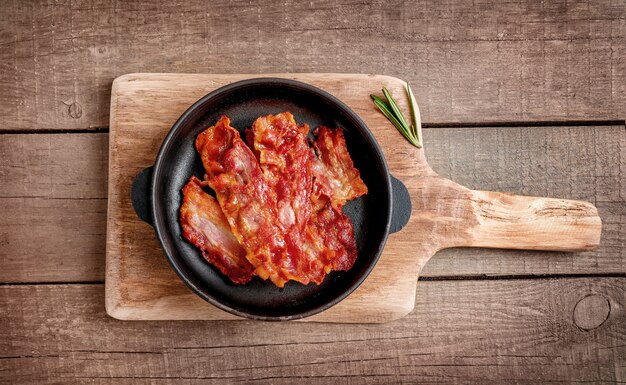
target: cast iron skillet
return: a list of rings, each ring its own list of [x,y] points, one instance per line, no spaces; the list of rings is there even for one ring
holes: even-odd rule
[[[153,167],[147,168],[135,178],[132,188],[132,203],[140,218],[154,226],[158,238],[169,262],[181,279],[198,295],[213,305],[238,316],[267,320],[286,320],[302,318],[322,311],[341,301],[360,285],[373,268],[381,253],[389,233],[400,230],[408,221],[411,210],[411,203],[405,186],[390,174],[380,147],[363,121],[341,101],[324,91],[302,82],[276,78],[258,78],[233,83],[211,92],[191,106],[176,122],[164,140]],[[192,174],[202,179],[204,170],[194,147],[195,138],[201,131],[214,124],[223,113],[232,120],[231,126],[243,131],[259,116],[290,111],[299,124],[308,123],[313,129],[321,125],[343,128],[350,154],[369,190],[368,194],[347,204],[343,210],[353,221],[359,257],[348,272],[331,272],[320,285],[289,282],[281,290],[269,282],[256,277],[246,285],[236,285],[205,261],[199,251],[182,237],[179,221],[179,209],[182,202],[181,190]]]

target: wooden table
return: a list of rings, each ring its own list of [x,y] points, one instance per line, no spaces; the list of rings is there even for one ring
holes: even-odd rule
[[[442,383],[622,383],[626,381],[626,47],[626,1],[572,2],[561,1],[471,2],[453,0],[434,4],[419,2],[271,2],[262,6],[241,2],[170,1],[135,3],[64,0],[39,5],[35,2],[3,2],[0,11],[0,383],[190,384],[234,382],[287,384]],[[438,253],[424,269],[418,285],[415,311],[404,319],[383,325],[234,322],[121,322],[106,316],[104,308],[104,267],[110,82],[117,76],[130,72],[258,73],[269,72],[341,72],[389,74],[408,80],[416,92],[423,114],[426,155],[436,172],[471,188],[587,200],[597,205],[604,224],[600,249],[578,254],[456,249]]]

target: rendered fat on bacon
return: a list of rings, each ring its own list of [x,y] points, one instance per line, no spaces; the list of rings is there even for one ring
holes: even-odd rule
[[[316,141],[312,142],[317,156],[313,159],[313,172],[316,179],[323,182],[317,187],[322,190],[317,193],[329,196],[334,207],[339,208],[349,201],[368,193],[368,189],[360,177],[359,171],[355,168],[352,160],[348,152],[343,130],[338,129],[334,130],[324,126],[321,126],[315,130]]]
[[[183,189],[183,204],[180,209],[180,220],[183,231],[183,236],[191,243],[200,249],[205,259],[215,266],[235,283],[244,284],[250,281],[254,275],[254,267],[245,257],[247,252],[239,243],[232,233],[229,225],[217,201],[202,189],[203,183],[193,176]]]
[[[290,279],[306,284],[310,282],[321,283],[325,275],[332,270],[347,270],[353,265],[357,254],[352,222],[341,211],[341,206],[348,201],[366,193],[367,189],[350,159],[341,130],[333,130],[323,127],[317,130],[318,142],[314,152],[307,141],[308,125],[298,126],[290,113],[260,117],[246,133],[246,138],[253,148],[246,146],[235,129],[230,126],[230,120],[225,116],[197,137],[196,146],[207,172],[207,183],[215,190],[218,201],[234,237],[245,249],[245,257],[254,267],[254,273],[264,279],[268,278],[280,288]]]

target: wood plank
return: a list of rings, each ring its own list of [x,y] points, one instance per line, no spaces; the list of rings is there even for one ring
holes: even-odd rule
[[[106,199],[75,199],[37,198],[0,198],[0,209],[3,213],[0,219],[0,260],[2,264],[0,271],[0,282],[84,282],[104,279],[105,257],[106,219],[107,203]]]
[[[623,1],[595,1],[538,3],[532,0],[476,3],[459,0],[443,2],[392,2],[356,3],[349,1],[310,3],[276,1],[254,4],[222,0],[206,5],[204,1],[123,3],[111,1],[88,3],[63,0],[45,4],[16,1],[3,5],[0,21],[0,112],[0,130],[79,129],[108,126],[111,81],[122,73],[137,72],[244,73],[281,72],[341,72],[390,74],[409,81],[418,95],[425,123],[624,119],[626,87],[625,9]]]
[[[433,168],[442,175],[474,188],[499,190],[532,195],[552,195],[557,197],[588,200],[597,204],[603,223],[603,233],[600,248],[596,251],[573,254],[569,253],[476,249],[452,249],[438,252],[424,268],[421,275],[429,277],[461,275],[505,275],[615,273],[623,275],[626,262],[626,186],[621,170],[626,170],[626,129],[622,126],[605,127],[518,127],[486,128],[474,127],[425,129],[426,155]],[[98,198],[106,197],[107,134],[74,134],[0,135],[0,174],[6,183],[0,184],[0,211],[15,214],[0,216],[0,259],[4,268],[0,270],[0,282],[68,282],[103,281],[106,215],[106,202]],[[70,173],[66,169],[67,164],[77,165]],[[37,237],[27,237],[34,227]],[[28,150],[40,156],[27,156]],[[561,162],[565,153],[568,162]]]
[[[405,318],[385,325],[356,325],[289,323],[266,323],[249,321],[197,322],[121,322],[105,316],[102,285],[0,286],[0,359],[0,381],[16,384],[57,383],[61,378],[66,385],[94,380],[98,383],[164,383],[175,379],[195,383],[237,382],[287,384],[304,381],[321,385],[330,381],[344,384],[383,383],[516,383],[525,384],[565,382],[614,383],[626,380],[626,322],[626,278],[580,278],[572,279],[495,280],[419,282],[415,311]]]
[[[1,134],[0,139],[0,175],[5,183],[0,184],[0,197],[7,198],[106,199],[108,180],[108,134],[102,133],[92,134],[47,134],[39,135],[17,134]]]
[[[103,280],[106,227],[108,144],[108,134],[59,134],[21,135],[5,134],[0,136],[0,175],[3,181],[0,185],[0,239],[0,260],[3,267],[0,271],[0,282],[67,282]]]

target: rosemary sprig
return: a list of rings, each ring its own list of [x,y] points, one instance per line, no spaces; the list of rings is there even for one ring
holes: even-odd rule
[[[395,100],[387,89],[383,87],[382,91],[387,101],[376,95],[372,94],[370,96],[374,103],[383,114],[398,130],[410,143],[418,148],[422,148],[422,141],[421,122],[419,113],[419,109],[410,86],[406,83],[406,91],[409,102],[411,112],[412,124],[409,124],[406,119]]]

